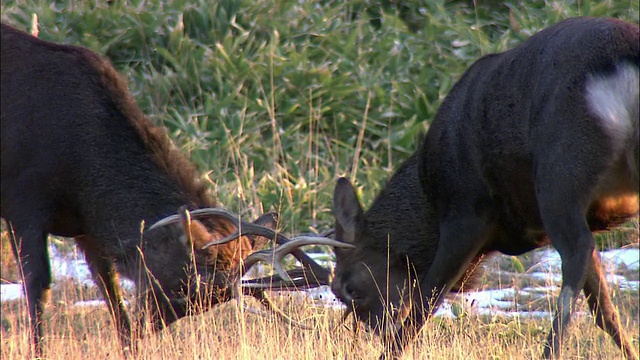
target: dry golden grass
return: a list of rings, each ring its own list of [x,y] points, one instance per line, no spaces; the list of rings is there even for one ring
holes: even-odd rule
[[[317,307],[291,299],[298,298],[287,294],[277,299],[280,306],[299,320],[312,325],[312,330],[300,330],[281,321],[258,315],[239,308],[235,302],[219,306],[205,314],[183,319],[161,333],[145,337],[139,344],[140,350],[138,355],[140,359],[371,359],[378,358],[381,348],[380,339],[364,331],[355,334],[344,325],[339,325],[340,311]],[[539,358],[542,343],[550,325],[549,320],[490,318],[471,314],[458,319],[437,318],[430,321],[417,342],[406,352],[405,359],[522,359]],[[123,359],[106,307],[76,307],[71,305],[77,301],[95,297],[95,290],[78,288],[75,284],[69,282],[56,285],[50,304],[46,310],[46,359]],[[591,316],[584,315],[587,310],[582,300],[577,309],[582,315],[575,316],[565,344],[565,359],[617,359],[622,355],[607,335],[594,325]],[[2,303],[2,328],[0,359],[21,359],[30,358],[26,325],[26,301]],[[614,300],[621,312],[624,326],[638,345],[638,292],[614,292]],[[258,307],[251,299],[246,300],[253,307]]]
[[[236,302],[220,305],[202,315],[182,319],[161,333],[147,336],[139,342],[138,359],[376,359],[382,349],[380,338],[360,330],[357,334],[350,330],[351,324],[340,324],[341,311],[316,306],[293,292],[272,296],[280,308],[300,322],[311,326],[313,330],[302,330],[270,317],[260,316],[238,306]],[[540,357],[542,344],[550,327],[550,321],[541,319],[489,317],[463,311],[464,315],[457,319],[435,318],[428,322],[419,338],[406,352],[404,359],[536,359]],[[74,306],[75,302],[100,298],[97,288],[80,285],[72,280],[57,279],[45,315],[46,359],[124,359],[106,306],[84,307]],[[582,296],[564,345],[563,359],[620,359],[621,353],[608,336],[595,325]],[[26,301],[22,300],[1,303],[0,360],[30,359]],[[640,304],[638,291],[612,289],[613,300],[620,313],[623,325],[633,339],[635,346],[639,345]],[[499,270],[510,271],[510,257],[501,257],[486,263],[486,271],[480,282],[483,287],[496,288],[535,286],[545,286],[550,284],[523,282],[523,278],[497,275]],[[19,274],[9,247],[6,232],[2,232],[0,244],[0,280],[19,281]],[[530,301],[518,299],[519,309],[548,311],[556,301],[557,292],[552,292]],[[636,269],[620,274],[629,280],[637,280],[639,275]],[[519,257],[527,269],[535,262],[530,254]],[[637,247],[637,238],[627,238],[621,243],[630,246]],[[251,309],[258,309],[259,305],[252,299],[244,299]],[[637,234],[638,230],[636,221],[632,233]],[[131,293],[126,295],[133,302]]]

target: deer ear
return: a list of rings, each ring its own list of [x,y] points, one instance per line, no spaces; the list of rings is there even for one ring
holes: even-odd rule
[[[201,248],[212,240],[212,235],[204,224],[197,220],[193,220],[191,223],[190,232],[191,238],[194,248],[199,249]]]
[[[275,230],[277,225],[279,214],[276,212],[271,212],[264,214],[257,218],[253,223],[253,224],[269,228]],[[257,249],[261,248],[271,240],[261,236],[250,236],[251,245],[253,249]]]
[[[264,214],[259,217],[254,221],[253,222],[254,224],[269,228],[271,229],[275,229],[278,221],[279,215],[277,212],[271,212]]]
[[[200,221],[192,219],[190,213],[184,205],[178,210],[178,214],[180,215],[184,233],[183,237],[181,239],[185,245],[189,248],[192,246],[199,248],[203,245],[208,243],[211,239],[211,235],[205,225],[200,222]]]
[[[364,216],[362,208],[357,198],[355,190],[348,179],[342,177],[338,179],[334,192],[334,214],[336,221],[336,239],[349,243],[355,243],[358,239],[359,234],[361,234],[364,227]]]

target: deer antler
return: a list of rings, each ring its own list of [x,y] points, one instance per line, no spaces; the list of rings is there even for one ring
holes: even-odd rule
[[[320,269],[319,271],[303,263],[302,268],[286,271],[282,267],[280,261],[287,255],[297,251],[301,252],[300,247],[307,245],[325,245],[339,247],[351,247],[351,245],[322,236],[301,235],[291,239],[281,236],[285,243],[275,248],[258,251],[251,254],[245,259],[235,289],[241,288],[242,292],[258,299],[266,308],[294,326],[304,329],[310,329],[306,325],[296,322],[273,304],[268,297],[265,290],[297,290],[330,284],[330,272],[309,258],[310,262]],[[258,279],[242,280],[243,276],[256,264],[261,261],[267,262],[272,265],[276,274]]]
[[[238,231],[222,239],[213,241],[203,246],[203,250],[211,246],[220,245],[234,240],[244,235],[252,235],[261,236],[275,240],[276,244],[283,245],[292,241],[285,236],[269,228],[243,221],[239,217],[239,216],[221,208],[205,208],[196,210],[190,212],[192,220],[214,216],[218,216],[222,217],[236,225]],[[352,245],[330,239],[325,236],[313,237],[317,242],[298,242],[294,245],[286,249],[292,249],[277,259],[279,260],[288,253],[290,253],[307,268],[314,274],[313,278],[325,280],[315,286],[328,284],[329,274],[328,270],[318,264],[306,254],[297,248],[301,246],[315,244],[321,244],[339,247],[352,247]],[[149,230],[180,221],[181,221],[181,215],[171,215],[157,222],[149,228]],[[253,253],[262,255],[255,255],[255,257],[261,257],[263,261],[270,262],[264,252]],[[274,264],[274,268],[281,277],[286,274],[278,265]],[[329,230],[326,235],[332,234],[334,230]],[[255,264],[257,260],[251,260],[251,265]],[[326,240],[331,241],[326,243],[321,243]],[[283,280],[290,280],[286,276]],[[245,266],[246,270],[250,266]]]
[[[301,235],[291,239],[269,228],[242,221],[239,216],[221,208],[204,208],[189,212],[186,219],[200,219],[215,216],[221,217],[233,223],[239,229],[234,233],[220,240],[213,241],[203,246],[203,250],[209,247],[225,244],[242,236],[261,236],[275,240],[276,247],[254,252],[245,258],[236,283],[232,286],[237,294],[241,291],[258,299],[266,308],[287,321],[299,327],[305,328],[305,325],[298,324],[271,303],[264,290],[297,290],[330,284],[330,271],[318,264],[299,248],[308,245],[326,245],[334,247],[349,248],[354,246],[328,237],[333,234],[334,230],[330,230],[321,235]],[[242,280],[243,276],[256,264],[261,261],[271,264],[276,274],[256,279]],[[301,268],[285,271],[280,263],[283,258],[290,253],[302,264]],[[157,228],[184,220],[185,215],[178,214],[169,216],[160,220],[151,226],[149,230]]]
[[[333,234],[334,230],[332,229],[320,236],[308,236],[306,237],[315,239],[307,242],[297,242],[289,247],[286,247],[287,251],[282,251],[283,255],[278,258],[278,260],[282,259],[286,254],[290,253],[315,275],[312,276],[317,279],[323,279],[324,281],[315,286],[323,285],[327,285],[329,281],[329,272],[324,268],[318,264],[305,253],[298,248],[302,246],[316,244],[321,245],[328,245],[338,247],[352,247],[351,245],[328,238],[328,236]],[[243,235],[257,235],[272,239],[275,239],[276,244],[282,245],[287,244],[293,241],[280,233],[278,233],[271,229],[249,224],[250,226],[243,225],[238,227],[237,232],[219,240],[215,240],[203,246],[203,249],[213,246],[223,244],[233,240]],[[270,262],[264,255],[258,255],[255,253],[245,259],[245,264],[252,255],[256,254],[256,257],[263,257],[263,261]],[[281,275],[286,274],[275,264],[274,269]],[[272,252],[274,250],[268,250],[259,253]],[[294,239],[302,239],[301,235]],[[251,267],[244,265],[248,268]]]
[[[273,238],[274,231],[268,228],[242,221],[239,216],[227,210],[220,208],[204,208],[190,211],[190,217],[193,219],[200,219],[215,216],[221,217],[233,223],[238,228],[246,229],[254,234],[270,238]],[[164,226],[181,221],[182,218],[180,214],[176,214],[165,217],[154,224],[147,229],[150,230]],[[237,234],[230,235],[235,237],[226,237],[226,242],[234,240],[245,234]],[[212,246],[208,244],[204,247]]]
[[[326,277],[318,277],[317,274],[309,273],[308,269],[304,267],[286,271],[288,280],[283,279],[280,275],[276,274],[260,278],[241,280],[241,287],[244,289],[264,289],[280,291],[296,289],[297,290],[325,285],[329,284],[329,279]]]
[[[302,246],[309,245],[326,245],[336,247],[349,247],[352,246],[343,242],[324,237],[316,236],[299,236],[292,239],[288,239],[282,236],[288,241],[276,248],[257,251],[249,255],[244,261],[244,268],[242,272],[243,277],[249,269],[259,261],[263,261],[272,264],[274,269],[280,277],[282,279],[288,282],[294,282],[290,275],[280,266],[280,261],[287,255],[297,250]],[[326,269],[323,268],[312,260],[311,261],[328,273]],[[327,284],[318,284],[322,286]]]

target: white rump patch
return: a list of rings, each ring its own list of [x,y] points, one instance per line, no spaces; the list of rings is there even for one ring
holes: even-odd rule
[[[586,99],[590,110],[602,121],[602,125],[615,142],[623,146],[624,142],[632,136],[637,136],[639,118],[639,109],[640,103],[639,98],[640,76],[638,67],[629,63],[620,63],[614,73],[606,75],[594,75],[587,80],[586,89]]]

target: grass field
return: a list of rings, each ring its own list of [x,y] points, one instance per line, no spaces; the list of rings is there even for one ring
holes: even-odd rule
[[[363,204],[369,204],[396,167],[414,151],[444,97],[465,69],[482,55],[511,48],[539,30],[568,17],[584,15],[616,17],[639,23],[638,0],[606,1],[396,1],[397,6],[383,6],[372,0],[340,1],[247,0],[193,1],[50,1],[2,1],[1,20],[27,32],[36,13],[42,39],[88,47],[105,56],[129,79],[129,88],[142,109],[155,124],[163,125],[181,149],[211,181],[211,190],[222,205],[250,219],[266,211],[281,212],[281,229],[286,233],[324,230],[332,226],[331,197],[336,178],[344,174],[355,181]],[[168,331],[142,340],[140,357],[144,359],[169,358],[228,359],[242,358],[287,359],[376,358],[380,350],[380,340],[367,333],[355,334],[337,323],[341,315],[334,310],[313,308],[284,298],[280,300],[286,311],[313,324],[314,330],[304,331],[245,312],[233,304],[224,304],[203,315],[182,320]],[[431,321],[405,359],[509,359],[538,358],[550,322],[542,320],[465,317]],[[116,338],[105,307],[79,309],[69,305],[80,299],[93,298],[95,290],[70,283],[57,285],[46,313],[47,355],[51,359],[121,358]],[[565,345],[568,359],[615,359],[621,354],[604,333],[596,328],[590,316],[576,318]],[[28,358],[25,325],[25,302],[2,303],[1,359]],[[627,328],[638,345],[638,292],[615,292],[615,298]],[[1,279],[18,280],[14,262],[3,235]]]
[[[340,325],[340,312],[326,308],[315,308],[285,297],[279,298],[280,306],[288,313],[312,327],[312,330],[302,330],[278,321],[244,311],[233,303],[222,305],[201,316],[185,318],[157,336],[149,336],[140,341],[140,359],[376,359],[381,349],[379,338],[361,331],[356,334],[349,330],[352,324]],[[404,359],[528,359],[539,358],[542,341],[547,335],[549,320],[492,318],[471,315],[455,319],[438,318],[429,322],[417,342],[410,347]],[[79,299],[90,298],[92,290],[79,289],[73,283],[56,287],[51,305],[46,310],[47,358],[54,359],[120,359],[122,355],[106,307],[80,308],[69,306]],[[594,325],[591,317],[583,315],[575,318],[564,347],[566,359],[618,359],[621,355],[608,336]],[[1,359],[23,359],[29,357],[25,327],[26,310],[23,301],[2,305],[3,329]],[[615,292],[615,303],[621,311],[624,325],[638,343],[638,293]],[[585,304],[581,303],[578,311],[587,311]]]

